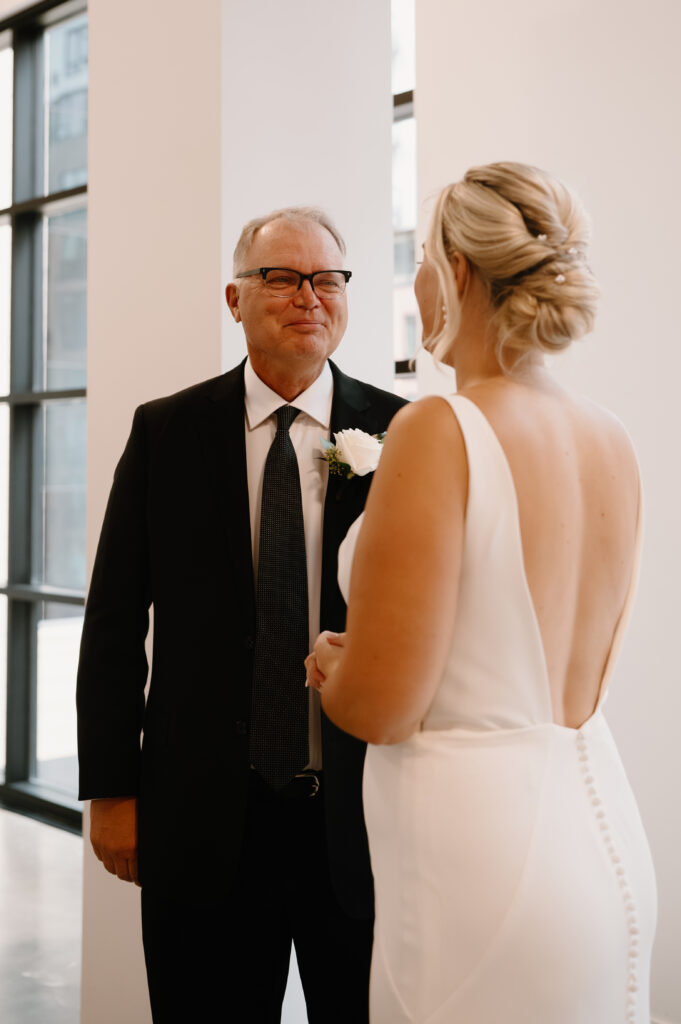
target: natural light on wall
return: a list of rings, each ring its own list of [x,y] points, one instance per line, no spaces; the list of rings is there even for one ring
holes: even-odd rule
[[[11,47],[0,48],[0,209],[7,209],[11,204],[12,182],[12,121],[13,99],[13,52]]]

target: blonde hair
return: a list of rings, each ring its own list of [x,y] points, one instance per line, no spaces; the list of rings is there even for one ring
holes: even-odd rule
[[[487,288],[494,312],[491,323],[497,334],[497,355],[504,370],[514,367],[532,351],[557,352],[593,328],[599,287],[585,259],[591,232],[589,222],[579,200],[564,184],[538,168],[518,163],[502,162],[471,168],[461,181],[446,187],[439,195],[430,226],[425,249],[437,272],[439,287],[433,330],[425,343],[436,359],[445,360],[451,349],[459,329],[461,308],[450,260],[456,251],[463,255]]]
[[[273,221],[282,219],[297,225],[303,222],[314,223],[323,227],[331,234],[344,258],[346,254],[346,246],[343,238],[331,219],[322,208],[311,206],[292,206],[279,209],[261,217],[252,219],[243,228],[234,251],[233,260],[233,271],[235,275],[244,269],[244,262],[247,256],[256,233],[267,224]]]

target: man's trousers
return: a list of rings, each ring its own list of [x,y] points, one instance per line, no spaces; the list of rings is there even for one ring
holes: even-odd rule
[[[307,782],[294,782],[281,796],[273,793],[252,773],[241,860],[229,895],[217,904],[195,905],[155,895],[152,884],[145,884],[142,893],[142,917],[145,955],[154,1024],[279,1024],[291,953],[294,944],[307,1006],[309,1024],[368,1024],[368,987],[373,921],[350,919],[338,905],[330,883],[324,824],[323,782],[319,794],[307,797]],[[201,863],[194,865],[199,876]]]

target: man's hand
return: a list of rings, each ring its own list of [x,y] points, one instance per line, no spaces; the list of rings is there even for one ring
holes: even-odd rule
[[[340,656],[339,648],[344,647],[346,634],[323,631],[315,643],[313,652],[304,660],[307,674],[306,685],[321,692],[326,677],[336,664]]]
[[[133,797],[125,798],[104,798],[92,800],[90,814],[90,838],[93,849],[97,857],[108,871],[123,880],[139,885],[137,853],[137,799]]]

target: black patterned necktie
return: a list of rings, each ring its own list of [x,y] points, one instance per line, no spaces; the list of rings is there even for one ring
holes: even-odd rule
[[[277,410],[277,431],[266,458],[262,492],[256,600],[256,634],[251,704],[250,747],[251,763],[265,781],[276,790],[286,785],[308,762],[308,692],[305,686],[304,660],[309,651],[307,572],[302,502],[298,462],[288,429],[300,410],[286,404]]]

